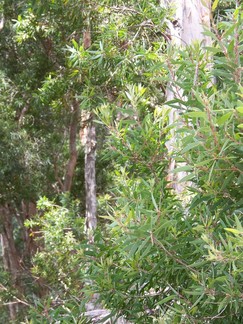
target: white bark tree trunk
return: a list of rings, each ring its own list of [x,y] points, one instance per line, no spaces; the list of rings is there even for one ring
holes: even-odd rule
[[[170,22],[168,26],[171,38],[171,45],[177,47],[186,47],[196,41],[202,42],[204,46],[209,45],[211,41],[209,37],[203,35],[204,27],[210,28],[211,10],[211,0],[161,0],[160,3],[163,7],[170,7],[175,8],[174,20]],[[169,115],[169,125],[176,125],[176,128],[172,128],[171,133],[171,138],[166,144],[170,158],[169,171],[167,180],[169,181],[177,194],[181,194],[185,189],[186,183],[180,183],[180,180],[186,175],[185,172],[181,172],[174,174],[172,172],[176,166],[175,160],[173,158],[173,153],[176,148],[177,139],[175,130],[179,128],[181,123],[177,109],[172,108]],[[182,91],[172,83],[175,79],[174,75],[171,75],[172,82],[168,83],[166,97],[167,101],[175,99],[182,99]]]
[[[96,210],[96,174],[95,170],[96,150],[96,132],[94,124],[92,118],[92,113],[83,110],[82,115],[82,125],[80,135],[81,137],[81,141],[84,146],[85,158],[85,180],[86,202],[86,231],[89,241],[93,243],[93,233],[97,225]]]
[[[210,42],[210,38],[203,35],[204,27],[210,27],[211,11],[211,0],[161,0],[161,5],[164,7],[170,7],[175,8],[175,18],[173,22],[169,24],[168,28],[169,27],[173,44],[181,46],[191,45],[194,41],[204,41],[206,45],[206,43]]]

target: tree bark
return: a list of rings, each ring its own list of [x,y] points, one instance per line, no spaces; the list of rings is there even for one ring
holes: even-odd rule
[[[22,235],[22,239],[24,243],[24,247],[22,252],[22,256],[23,262],[26,258],[30,259],[36,252],[38,247],[33,236],[31,235],[32,231],[32,229],[27,228],[24,224],[27,219],[30,219],[37,214],[37,210],[36,203],[26,201],[22,201],[21,204],[20,210],[18,213],[17,209],[15,212],[17,221],[18,221],[21,231]]]
[[[161,0],[161,5],[164,7],[175,7],[175,19],[168,25],[170,36],[172,46],[179,47],[186,47],[196,41],[201,41],[204,46],[211,44],[211,39],[208,37],[203,35],[204,27],[210,28],[211,8],[211,0]],[[176,193],[180,195],[184,191],[187,184],[185,182],[180,184],[180,180],[187,174],[184,172],[179,172],[175,174],[171,173],[176,168],[176,163],[173,157],[173,153],[177,146],[178,138],[177,140],[175,130],[179,128],[182,124],[177,109],[172,108],[169,115],[169,125],[173,125],[170,136],[172,137],[170,139],[166,144],[170,158],[167,180],[174,189]],[[170,76],[172,80],[167,86],[166,97],[167,101],[175,99],[184,99],[182,93],[181,89],[180,89],[174,85],[175,77],[172,71]]]
[[[88,240],[93,243],[93,233],[97,225],[96,210],[96,172],[95,168],[96,152],[96,132],[95,127],[93,121],[92,113],[83,110],[82,115],[82,125],[80,135],[82,143],[84,147],[85,157],[85,180],[86,202],[86,210],[85,214],[86,218],[86,232],[88,236]]]
[[[181,46],[191,45],[194,41],[203,41],[205,45],[211,41],[210,37],[203,35],[204,27],[210,27],[211,13],[211,0],[161,0],[161,5],[164,7],[171,7],[176,8],[173,22],[169,23],[170,34],[173,44]]]
[[[20,257],[16,248],[14,240],[12,221],[12,217],[11,213],[7,204],[0,207],[0,217],[2,226],[1,239],[1,245],[2,255],[4,270],[10,274],[11,280],[13,287],[20,291],[21,291],[21,278],[20,280],[22,270],[19,261]],[[9,309],[10,319],[14,321],[17,315],[19,307],[18,303],[10,303],[8,306]]]
[[[79,121],[79,104],[74,98],[73,103],[71,109],[71,113],[72,113],[70,126],[69,131],[69,151],[70,155],[69,160],[67,164],[65,177],[64,181],[63,190],[65,192],[69,192],[71,189],[73,177],[74,175],[77,162],[77,158],[78,154],[77,153],[76,142],[77,132]]]

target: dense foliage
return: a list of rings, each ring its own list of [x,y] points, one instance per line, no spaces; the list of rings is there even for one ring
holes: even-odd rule
[[[215,0],[212,30],[204,33],[212,38],[212,45],[205,48],[199,43],[180,49],[174,47],[167,34],[167,22],[173,19],[173,10],[167,11],[155,1],[47,1],[6,1],[1,8],[5,18],[4,27],[1,31],[1,84],[0,107],[1,111],[0,130],[1,201],[0,232],[4,232],[7,223],[11,225],[16,254],[22,263],[17,276],[6,273],[6,265],[0,263],[0,298],[3,321],[7,322],[7,306],[15,301],[24,306],[15,320],[30,323],[87,323],[88,319],[84,318],[85,306],[95,293],[99,294],[99,303],[110,310],[113,319],[121,315],[133,323],[242,323],[243,295],[242,258],[243,236],[242,218],[243,204],[242,194],[243,184],[242,140],[243,118],[243,89],[241,85],[242,63],[242,5],[237,7],[230,1],[221,5]],[[93,244],[88,243],[84,234],[84,212],[83,149],[77,140],[78,161],[71,191],[63,193],[66,167],[69,159],[69,134],[74,118],[80,126],[80,114],[74,115],[73,105],[77,101],[81,112],[90,111],[95,116],[97,132],[97,161],[98,215],[99,223]],[[168,164],[174,158],[178,166],[173,173],[185,172],[185,177],[180,180],[185,190],[178,196],[168,181]],[[180,91],[182,96],[166,103],[166,89],[169,84]],[[166,144],[173,134],[177,145],[170,157]],[[168,117],[172,108],[179,112],[179,121],[171,125]],[[23,213],[29,203],[37,205],[35,213]],[[2,210],[10,210],[7,222]],[[83,130],[77,125],[77,133]]]

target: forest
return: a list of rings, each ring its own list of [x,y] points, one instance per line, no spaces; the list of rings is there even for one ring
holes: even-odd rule
[[[35,0],[0,0],[0,323],[25,324],[86,324],[90,323],[145,324],[197,324],[206,323],[231,324],[243,323],[243,89],[242,83],[243,43],[243,5],[240,0]]]

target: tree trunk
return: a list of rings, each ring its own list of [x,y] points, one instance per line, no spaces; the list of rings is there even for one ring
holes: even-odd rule
[[[174,18],[173,22],[169,23],[168,27],[169,27],[172,42],[174,45],[183,46],[189,45],[196,41],[204,41],[204,45],[211,41],[209,37],[203,35],[204,27],[210,28],[211,10],[211,0],[161,0],[161,5],[166,8],[171,7],[176,9]]]
[[[13,287],[19,291],[23,290],[22,289],[21,284],[21,274],[22,270],[19,261],[20,257],[16,248],[14,240],[12,221],[12,216],[8,206],[6,205],[0,207],[0,217],[2,226],[1,241],[1,245],[2,255],[4,270],[10,274],[11,280]],[[8,305],[10,317],[11,320],[15,320],[16,318],[19,307],[18,303],[13,302]]]
[[[78,153],[77,155],[76,141],[77,133],[77,132],[79,121],[79,104],[74,98],[73,103],[71,109],[71,113],[72,113],[70,126],[69,133],[69,151],[70,155],[68,163],[66,168],[66,172],[64,181],[63,190],[64,192],[68,192],[71,190],[72,182],[76,166]]]
[[[93,121],[92,113],[83,110],[82,115],[82,125],[80,135],[82,143],[84,147],[85,157],[85,180],[86,202],[86,210],[85,214],[86,218],[86,232],[88,236],[88,240],[93,243],[93,232],[97,225],[96,210],[96,173],[95,169],[96,151],[96,132],[95,127]]]
[[[211,8],[211,0],[161,0],[161,5],[164,7],[175,7],[175,19],[168,25],[172,46],[183,47],[190,45],[195,41],[202,41],[203,45],[208,45],[211,43],[211,39],[203,35],[204,27],[210,28]],[[176,109],[172,108],[169,115],[169,124],[174,126],[171,131],[171,138],[166,144],[170,158],[170,161],[167,179],[177,194],[181,194],[185,189],[186,183],[180,183],[180,180],[186,175],[185,172],[179,172],[175,174],[172,173],[176,166],[173,154],[177,146],[178,138],[177,140],[175,130],[179,128],[182,123],[179,117],[178,111]],[[166,96],[167,101],[175,99],[184,99],[180,88],[174,85],[175,77],[172,71],[170,76],[172,81],[168,84]]]

